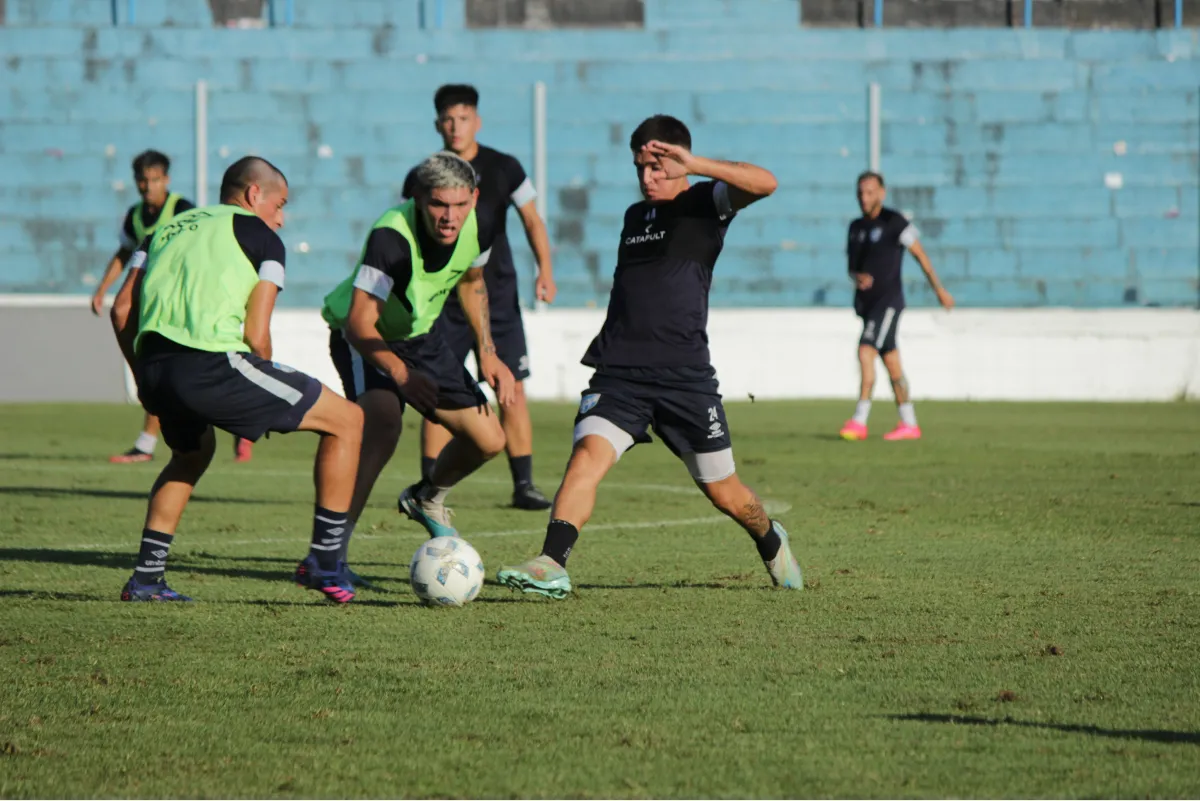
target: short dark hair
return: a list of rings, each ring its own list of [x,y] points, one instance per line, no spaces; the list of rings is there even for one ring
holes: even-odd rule
[[[885,180],[881,174],[874,171],[868,170],[860,174],[856,182],[856,187],[865,180],[872,179],[876,180],[879,184],[881,188],[886,188]]]
[[[226,202],[235,197],[251,185],[257,184],[261,186],[275,180],[287,185],[287,179],[277,167],[261,157],[253,156],[246,156],[233,163],[224,173],[220,191],[220,202]]]
[[[690,132],[686,125],[677,118],[667,115],[659,114],[645,119],[633,132],[630,139],[630,147],[633,152],[637,152],[650,141],[656,140],[669,144],[681,146],[690,150],[692,142]]]
[[[157,167],[161,168],[164,174],[169,174],[170,164],[170,159],[163,153],[152,149],[148,149],[135,157],[132,162],[132,169],[135,176],[141,174],[148,168],[153,167]]]
[[[448,84],[440,87],[436,92],[434,98],[435,110],[439,116],[452,107],[458,105],[466,105],[474,108],[478,108],[479,94],[474,86],[466,84]]]

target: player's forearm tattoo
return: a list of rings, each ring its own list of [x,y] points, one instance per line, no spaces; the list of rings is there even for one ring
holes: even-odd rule
[[[475,292],[479,306],[479,329],[478,334],[480,353],[494,355],[496,351],[491,335],[490,326],[490,312],[488,295],[485,282],[481,279],[478,283]]]

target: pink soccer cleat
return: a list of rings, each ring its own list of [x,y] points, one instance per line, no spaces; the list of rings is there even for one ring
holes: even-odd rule
[[[854,441],[865,440],[868,435],[868,431],[867,426],[852,419],[845,423],[839,433],[842,439],[849,441]]]
[[[883,439],[887,441],[912,440],[916,440],[921,438],[921,431],[919,427],[915,425],[911,426],[900,421],[895,428],[890,432],[884,435]]]
[[[252,457],[252,451],[253,443],[249,440],[238,437],[236,437],[234,443],[234,461],[238,463],[242,463],[250,461]]]

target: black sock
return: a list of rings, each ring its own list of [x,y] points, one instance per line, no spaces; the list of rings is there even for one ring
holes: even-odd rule
[[[764,562],[775,558],[779,551],[782,545],[782,540],[776,531],[774,521],[770,521],[771,524],[769,530],[761,538],[757,537],[754,540],[759,554]]]
[[[509,456],[509,465],[514,487],[519,488],[523,486],[528,486],[533,484],[532,468],[532,454],[527,456],[515,457]]]
[[[575,526],[566,521],[555,519],[550,521],[542,550],[542,554],[550,557],[561,566],[565,567],[572,549],[579,536],[579,531]]]
[[[339,549],[337,558],[339,562],[348,562],[348,548],[350,540],[356,524],[355,521],[348,520],[342,538],[342,542]]]
[[[135,574],[137,582],[144,585],[155,584],[164,580],[166,561],[174,536],[146,528],[143,532]]]
[[[436,462],[436,457],[421,456],[421,477],[423,481],[428,481],[431,475],[433,467]]]
[[[333,512],[316,505],[314,511],[312,539],[309,553],[317,560],[319,569],[323,571],[332,571],[337,569],[337,565],[344,541],[348,539],[348,534],[351,528],[347,512]]]

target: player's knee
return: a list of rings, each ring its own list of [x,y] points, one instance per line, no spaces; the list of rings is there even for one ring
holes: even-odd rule
[[[703,490],[715,508],[727,514],[736,515],[745,505],[748,501],[749,491],[736,475],[732,475],[719,481],[700,484]]]
[[[503,428],[496,422],[485,427],[475,436],[475,444],[486,459],[491,459],[503,452],[507,443]]]

